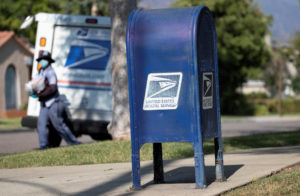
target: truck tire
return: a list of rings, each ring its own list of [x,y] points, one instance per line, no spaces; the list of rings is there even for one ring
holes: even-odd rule
[[[91,138],[98,141],[108,140],[112,140],[112,136],[110,134],[106,133],[96,133],[94,134],[90,134]]]

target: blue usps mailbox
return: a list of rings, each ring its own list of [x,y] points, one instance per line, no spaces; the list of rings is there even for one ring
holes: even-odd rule
[[[144,143],[153,143],[154,167],[154,183],[164,182],[162,152],[162,142],[190,142],[194,148],[195,170],[196,188],[206,188],[203,142],[206,139],[215,138],[216,179],[220,181],[225,180],[223,166],[222,140],[220,124],[220,109],[216,33],[212,15],[208,8],[204,6],[199,7],[151,10],[136,10],[132,12],[128,20],[127,35],[127,50],[130,106],[132,158],[133,188],[140,189],[140,149]]]

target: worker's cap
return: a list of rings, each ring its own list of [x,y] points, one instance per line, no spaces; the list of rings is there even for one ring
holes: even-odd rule
[[[54,63],[56,61],[52,59],[51,54],[51,53],[45,50],[40,50],[39,53],[39,57],[35,60],[39,62],[40,60],[44,59],[49,60],[50,63]]]

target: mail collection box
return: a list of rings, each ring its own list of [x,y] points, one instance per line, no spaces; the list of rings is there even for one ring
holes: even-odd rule
[[[162,151],[161,142],[190,142],[194,148],[196,188],[202,188],[206,187],[204,164],[203,141],[211,138],[215,138],[216,162],[216,177],[220,182],[224,180],[222,141],[220,121],[220,109],[216,33],[212,15],[208,8],[204,6],[198,7],[160,9],[156,10],[135,10],[130,15],[127,28],[127,51],[128,71],[131,127],[132,157],[133,187],[140,189],[140,149],[144,143],[153,143],[154,153],[154,182],[164,182],[163,169]]]

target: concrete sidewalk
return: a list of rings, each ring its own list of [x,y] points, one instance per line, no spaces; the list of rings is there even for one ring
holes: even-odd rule
[[[215,195],[242,185],[247,183],[253,180],[270,174],[281,169],[296,163],[300,162],[300,146],[291,146],[293,147],[268,148],[249,150],[224,154],[226,182],[214,182],[214,158],[212,154],[205,157],[208,186],[206,189],[195,189],[194,166],[194,162],[193,158],[170,160],[164,161],[164,167],[166,184],[153,184],[152,177],[153,179],[152,161],[141,162],[141,182],[144,188],[139,191],[130,191],[131,181],[131,163],[104,164],[94,165],[51,167],[0,170],[0,195],[76,195],[80,196],[87,195],[166,195]]]

